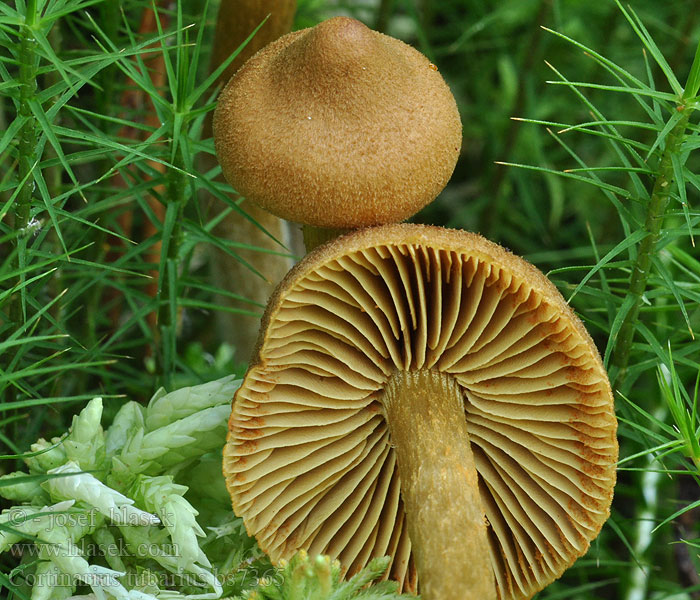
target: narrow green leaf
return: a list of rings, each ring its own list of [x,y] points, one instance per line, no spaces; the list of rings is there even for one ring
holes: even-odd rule
[[[618,461],[618,467],[622,465],[637,459],[638,458],[653,455],[657,455],[657,453],[671,449],[672,450],[678,449],[683,443],[679,440],[671,440],[666,442],[643,450],[634,454],[628,456]],[[642,468],[642,471],[646,471],[646,468]]]
[[[678,517],[700,506],[700,500],[698,500],[680,509],[665,519],[655,527],[651,532],[654,533],[664,526],[676,519]]]
[[[531,170],[539,172],[552,174],[591,184],[601,189],[613,192],[625,198],[632,198],[629,191],[619,187],[576,174],[538,166],[516,163],[496,161],[497,164]]]
[[[682,292],[678,287],[663,261],[657,256],[652,256],[652,264],[656,272],[661,276],[665,283],[668,290],[670,290],[673,295],[682,314],[691,337],[694,339],[694,335],[685,304],[682,298]]]
[[[12,582],[9,578],[5,573],[0,572],[0,584],[6,588],[10,592],[16,596],[20,600],[30,600],[30,598],[16,586]],[[0,2],[0,6],[2,5]]]
[[[685,88],[682,96],[684,101],[690,100],[696,98],[700,89],[700,43],[698,43],[693,61]]]
[[[631,88],[620,86],[592,83],[577,81],[565,81],[548,80],[546,83],[553,85],[562,85],[573,86],[578,88],[595,89],[620,93],[639,95],[669,102],[677,101],[677,97],[670,93],[666,93],[644,88]]]
[[[117,361],[114,359],[103,359],[105,360],[90,361],[73,364],[68,363],[64,364],[57,364],[45,367],[28,367],[12,373],[0,372],[0,382],[10,382],[17,379],[61,373],[68,371],[74,371],[77,369],[85,369],[95,366],[104,366],[113,364]],[[53,358],[66,351],[64,351],[48,358]]]
[[[659,66],[665,75],[669,84],[674,91],[678,99],[683,96],[683,90],[672,69],[667,62],[651,36],[639,18],[630,6],[628,11],[624,8],[619,0],[614,0],[618,7],[632,27],[635,32],[655,61]]]
[[[53,48],[40,29],[35,27],[32,32],[36,42],[43,52],[45,58],[60,75],[74,96],[77,92],[74,86],[74,82],[70,78],[69,73],[79,80],[83,77],[81,73],[77,71],[65,63],[53,50]],[[87,83],[92,84],[94,83],[87,80],[83,80],[84,85]]]
[[[601,259],[586,275],[576,287],[572,294],[571,293],[567,301],[569,304],[572,300],[594,275],[616,256],[632,246],[634,246],[648,234],[641,230],[637,230],[628,237],[620,242]]]
[[[687,195],[684,164],[681,161],[681,157],[677,154],[672,154],[671,157],[674,175],[674,179],[679,193],[681,205],[688,229],[688,233],[693,247],[695,246],[694,238],[690,214]]]
[[[655,140],[646,156],[646,161],[650,158],[656,148],[661,146],[661,145],[665,140],[668,135],[676,125],[683,115],[676,111],[671,116]]]
[[[608,368],[609,362],[621,327],[625,318],[635,303],[635,298],[632,296],[626,296],[619,310],[615,315],[614,319],[610,326],[610,334],[603,361],[605,366]]]

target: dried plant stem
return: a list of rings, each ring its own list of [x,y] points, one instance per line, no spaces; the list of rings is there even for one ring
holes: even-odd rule
[[[650,273],[652,259],[659,237],[665,213],[669,202],[674,176],[673,158],[679,155],[692,110],[691,106],[678,106],[684,113],[668,134],[649,202],[644,227],[647,234],[639,245],[627,294],[633,298],[633,304],[623,321],[615,346],[612,364],[618,369],[616,382],[619,386],[624,379],[629,361],[631,348],[643,297]]]
[[[140,88],[131,78],[127,78],[120,99],[120,105],[126,109],[122,117],[126,119],[130,118],[129,111],[146,114],[140,119],[155,131],[160,125],[153,101],[145,90]],[[157,226],[147,218],[141,224],[134,216],[134,211],[130,209],[121,213],[117,219],[123,236],[146,240],[159,235]],[[159,290],[158,273],[158,265],[160,261],[161,241],[156,241],[144,255],[144,260],[154,267],[147,272],[152,281],[145,288],[146,296],[156,299]],[[150,74],[151,80],[157,89],[164,89],[166,84],[164,59],[162,53],[158,52],[145,58],[144,62]],[[144,36],[156,34],[158,30],[156,13],[153,7],[143,9],[139,27],[139,34]],[[115,301],[122,295],[116,289],[108,290],[108,296],[111,307],[109,318],[113,330],[117,330],[122,316],[123,304]],[[154,185],[153,192],[148,199],[149,207],[155,217],[162,223],[165,217],[165,208],[158,198],[164,194],[164,185]],[[148,132],[133,126],[123,125],[119,131],[118,138],[144,142]],[[108,261],[116,261],[125,248],[124,241],[116,237],[109,237]],[[102,291],[97,287],[91,305],[94,309],[92,315],[102,310],[101,303]],[[128,188],[130,184],[121,174],[116,174],[113,179],[114,185],[120,188]],[[145,316],[149,326],[154,332],[157,327],[157,310]],[[148,160],[150,170],[163,174],[166,167],[160,162]],[[168,25],[168,16],[161,14],[159,18],[162,25]],[[95,330],[95,318],[91,318],[88,332]],[[145,353],[149,356],[153,348],[146,348]]]
[[[36,164],[37,122],[30,105],[31,100],[35,98],[37,87],[37,67],[36,44],[33,31],[37,15],[36,0],[28,0],[26,6],[25,24],[20,30],[19,65],[19,77],[20,87],[18,117],[24,121],[20,131],[18,145],[18,182],[19,188],[15,202],[14,221],[14,229],[17,235],[15,242],[17,256],[18,284],[22,283],[24,278],[22,271],[24,267],[25,254],[31,214],[31,202],[34,186],[32,171]],[[9,319],[18,325],[24,321],[24,309],[20,292],[16,292],[11,298],[9,310]]]
[[[279,240],[293,251],[301,252],[301,242],[298,228],[267,212],[243,198],[239,204],[240,208],[262,227],[255,227],[241,214],[232,211],[222,219],[213,232],[219,239],[235,242],[241,246],[236,252],[242,261],[233,260],[230,255],[214,247],[211,254],[212,278],[215,285],[228,292],[247,299],[252,303],[264,306],[277,283],[281,280],[294,263],[290,258],[276,254],[285,249],[272,238]],[[245,61],[263,47],[291,30],[296,9],[297,0],[240,0],[221,2],[217,18],[216,32],[212,48],[211,67],[212,71],[226,60],[264,20],[263,25],[221,75],[215,84],[224,85]],[[242,306],[232,301],[230,295],[220,295],[216,301],[222,305],[244,310],[240,313],[236,312],[216,311],[218,338],[234,346],[238,360],[248,360],[255,345],[260,325],[259,317],[244,314],[252,306],[247,303]],[[205,197],[203,211],[212,214],[221,212],[225,208],[224,204],[210,197]],[[205,156],[202,161],[202,170],[207,171],[214,167],[214,158]],[[211,118],[205,122],[204,138],[211,136]],[[255,276],[248,265],[252,265],[265,279]],[[261,252],[256,249],[266,249],[274,252]]]

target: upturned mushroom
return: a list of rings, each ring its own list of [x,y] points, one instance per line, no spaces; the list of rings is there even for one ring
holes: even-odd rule
[[[608,516],[616,476],[617,444],[613,400],[607,376],[591,337],[553,285],[531,264],[473,233],[414,225],[390,225],[353,232],[313,251],[288,274],[270,300],[253,362],[235,396],[224,455],[224,474],[235,512],[274,563],[290,557],[299,549],[331,555],[352,574],[375,556],[393,556],[388,575],[427,600],[526,599],[547,585],[584,553]]]
[[[219,97],[214,119],[215,149],[225,177],[238,192],[277,216],[315,228],[330,228],[334,231],[402,221],[433,200],[451,177],[461,146],[461,123],[454,98],[434,65],[422,54],[399,40],[371,30],[353,18],[335,17],[310,28],[289,34],[263,48],[236,73]],[[307,232],[307,240],[329,235],[313,229]]]

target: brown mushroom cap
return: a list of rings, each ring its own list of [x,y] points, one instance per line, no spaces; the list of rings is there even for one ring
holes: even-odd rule
[[[611,388],[596,348],[586,330],[553,285],[535,267],[476,234],[415,225],[392,225],[354,232],[314,251],[293,269],[273,295],[264,318],[257,355],[235,398],[224,455],[224,473],[235,511],[275,563],[301,548],[334,556],[352,573],[374,556],[393,555],[389,575],[413,592],[416,584],[395,456],[383,410],[384,384],[399,370],[432,370],[451,375],[463,391],[465,417],[479,479],[479,493],[487,521],[491,558],[500,599],[528,598],[556,578],[586,550],[608,516],[614,484],[617,455],[616,426]],[[460,544],[460,532],[445,544]]]
[[[226,179],[243,195],[279,217],[319,227],[352,228],[404,220],[433,200],[444,187],[453,171],[461,145],[461,123],[454,98],[444,81],[425,56],[403,42],[379,33],[348,17],[335,17],[314,27],[289,34],[263,48],[238,71],[220,95],[214,118],[214,133],[217,155]]]

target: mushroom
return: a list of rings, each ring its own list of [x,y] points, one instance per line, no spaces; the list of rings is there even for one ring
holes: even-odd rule
[[[461,124],[455,100],[443,79],[426,57],[405,43],[372,30],[352,18],[335,17],[310,28],[288,34],[263,48],[236,73],[219,97],[213,124],[216,151],[224,176],[238,192],[277,216],[315,228],[330,228],[335,231],[402,221],[433,200],[444,187],[453,171],[461,146]],[[317,237],[333,236],[312,229],[305,231],[313,246]]]
[[[402,224],[371,228],[348,234],[314,250],[289,273],[270,299],[253,361],[235,397],[224,454],[224,474],[236,514],[275,563],[302,549],[335,557],[352,574],[374,557],[391,554],[389,574],[407,591],[419,590],[425,600],[527,599],[552,581],[585,552],[609,515],[617,459],[616,422],[610,385],[598,353],[583,325],[548,279],[531,264],[475,234],[426,226]]]

